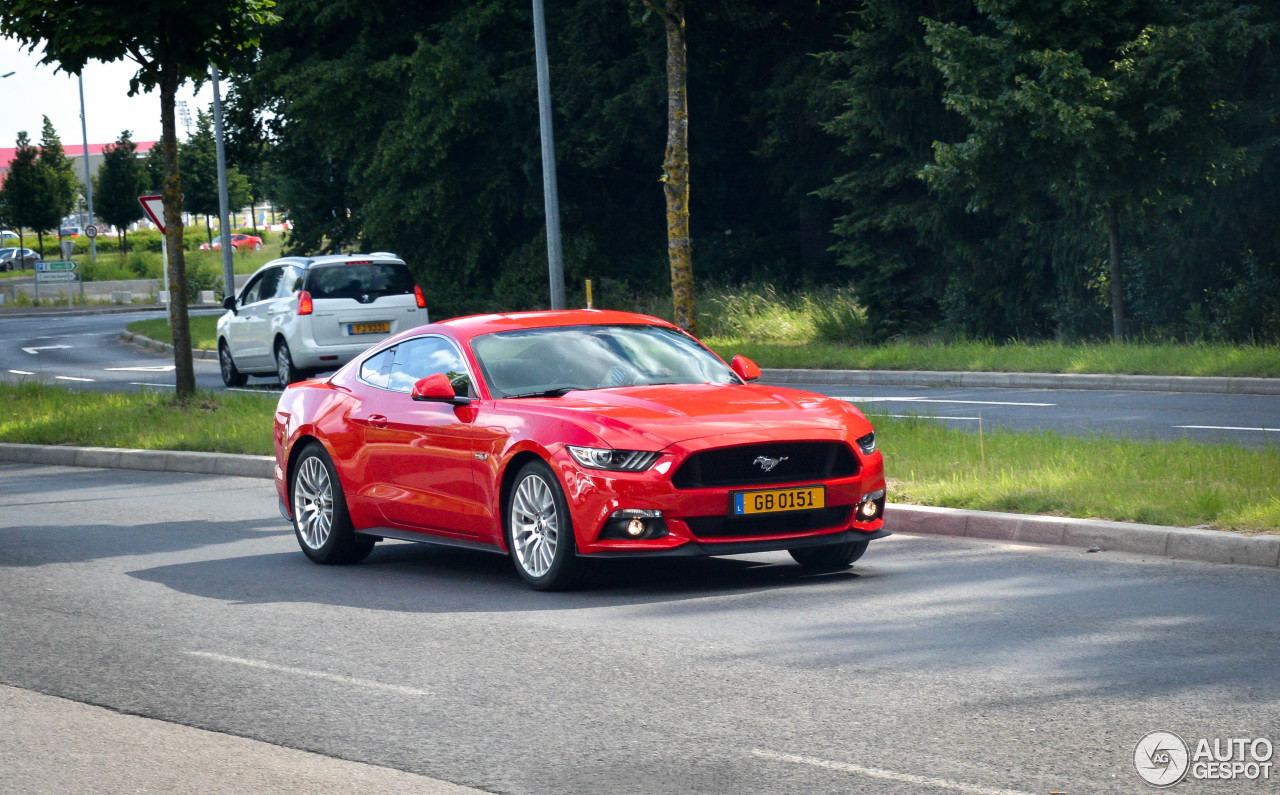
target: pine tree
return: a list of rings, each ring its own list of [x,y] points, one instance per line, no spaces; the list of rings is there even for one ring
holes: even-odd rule
[[[105,147],[102,165],[94,179],[95,203],[95,212],[105,221],[117,229],[120,253],[123,258],[127,250],[127,226],[145,216],[138,198],[148,191],[148,176],[145,165],[137,156],[137,148],[128,131],[123,131],[114,146]]]

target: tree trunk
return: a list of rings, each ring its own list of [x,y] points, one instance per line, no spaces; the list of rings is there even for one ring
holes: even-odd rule
[[[176,393],[179,401],[194,397],[195,385],[186,291],[185,259],[183,245],[182,199],[180,177],[178,169],[175,121],[175,97],[180,78],[172,66],[168,50],[169,45],[163,20],[160,25],[162,144],[165,173],[163,191],[163,202],[165,225],[165,239],[169,261],[168,268],[169,314],[173,337]]]
[[[251,222],[253,233],[255,236],[260,234],[257,225],[256,199],[251,199]]]
[[[665,0],[664,20],[667,36],[668,134],[664,165],[664,187],[668,233],[668,243],[675,324],[696,335],[697,331],[689,224],[689,172],[687,102],[687,58],[683,0]]]
[[[208,242],[211,251],[213,246],[213,241],[211,227],[211,222],[209,214],[205,214],[206,226]],[[220,230],[220,235],[222,234],[222,230]]]
[[[1112,201],[1107,206],[1108,239],[1109,243],[1109,284],[1113,318],[1113,338],[1116,343],[1123,342],[1126,336],[1126,323],[1124,301],[1124,292],[1120,243],[1119,211],[1116,202]]]

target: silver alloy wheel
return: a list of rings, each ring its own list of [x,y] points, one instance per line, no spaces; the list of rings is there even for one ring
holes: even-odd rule
[[[319,550],[329,539],[334,517],[333,486],[328,470],[318,456],[310,455],[302,461],[295,476],[293,492],[293,509],[296,527],[303,542],[312,550]]]
[[[540,578],[547,574],[555,558],[560,528],[560,520],[552,490],[543,478],[534,473],[523,479],[517,487],[511,506],[510,524],[513,550],[519,565],[531,578]]]
[[[291,383],[292,367],[287,347],[283,344],[279,344],[276,350],[277,374],[278,379],[282,387],[286,387]]]
[[[219,354],[221,373],[225,383],[229,385],[233,379],[232,367],[233,365],[229,352],[225,344],[219,347]]]

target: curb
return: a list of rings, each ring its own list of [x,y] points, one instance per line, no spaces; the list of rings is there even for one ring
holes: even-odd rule
[[[1234,532],[1137,524],[1099,520],[1016,514],[911,505],[890,505],[885,512],[885,526],[893,532],[920,533],[1012,542],[1044,544],[1140,554],[1213,563],[1227,563],[1280,568],[1280,535],[1250,536]]]
[[[0,462],[123,469],[262,478],[274,477],[275,460],[273,456],[259,456],[238,454],[201,452],[0,443]]]
[[[940,535],[1012,542],[1041,544],[1123,552],[1187,560],[1280,568],[1280,535],[1249,536],[1234,532],[1146,525],[1098,520],[1028,515],[897,504],[890,504],[885,513],[885,527],[893,532]],[[0,462],[125,469],[262,478],[274,478],[275,461],[273,456],[177,451],[166,451],[0,443]]]
[[[762,380],[777,384],[811,384],[940,387],[977,387],[1209,393],[1228,394],[1280,395],[1280,378],[1232,377],[1153,376],[1145,375],[927,371],[768,369],[762,371]]]
[[[120,334],[118,338],[121,342],[130,343],[145,348],[162,352],[173,353],[174,348],[172,344],[152,339],[143,335],[125,331]],[[203,349],[192,348],[193,359],[210,360],[216,360],[218,356],[217,352]]]

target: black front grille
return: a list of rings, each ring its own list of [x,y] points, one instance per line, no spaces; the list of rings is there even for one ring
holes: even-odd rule
[[[771,484],[821,480],[856,475],[859,469],[858,460],[847,444],[839,442],[779,442],[708,450],[691,455],[673,477],[673,485],[680,489],[710,487],[752,487]],[[776,464],[767,473],[763,467],[769,462],[761,459],[777,460]]]
[[[738,517],[732,516],[690,517],[685,520],[691,532],[698,538],[718,538],[798,534],[840,526],[849,522],[851,506],[844,505],[809,511],[780,513]]]

